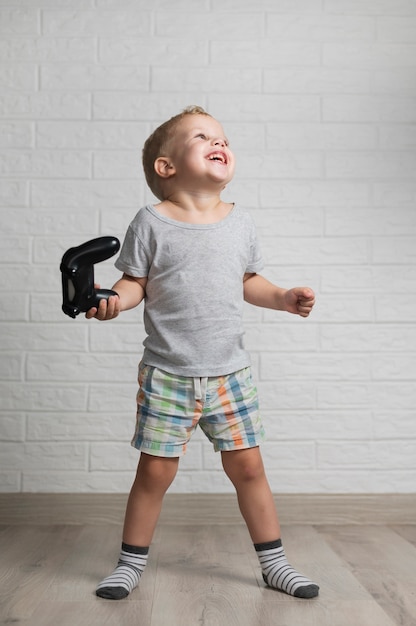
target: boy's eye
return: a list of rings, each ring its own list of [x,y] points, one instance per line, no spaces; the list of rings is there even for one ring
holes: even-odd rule
[[[195,137],[200,138],[201,138],[205,140],[207,139],[206,135],[203,133],[197,133],[199,134]]]

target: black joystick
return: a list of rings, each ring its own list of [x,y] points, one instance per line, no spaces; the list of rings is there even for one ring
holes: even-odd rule
[[[60,268],[62,275],[63,302],[62,307],[63,312],[74,319],[79,313],[88,311],[92,307],[98,307],[100,300],[107,299],[113,295],[118,295],[115,291],[104,289],[95,289],[94,284],[94,264],[105,260],[117,253],[120,248],[120,242],[116,237],[106,236],[94,239],[67,250],[62,258]]]

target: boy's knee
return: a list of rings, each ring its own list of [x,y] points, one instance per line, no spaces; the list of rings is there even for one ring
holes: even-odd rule
[[[144,481],[150,485],[169,485],[173,480],[177,471],[179,460],[178,458],[164,458],[147,455],[142,453],[139,464],[137,474],[137,478],[142,482]]]
[[[260,454],[256,454],[244,453],[247,451],[240,451],[244,454],[238,454],[239,450],[235,452],[227,453],[223,453],[223,466],[225,471],[232,482],[246,482],[246,483],[254,481],[264,476],[264,467]]]

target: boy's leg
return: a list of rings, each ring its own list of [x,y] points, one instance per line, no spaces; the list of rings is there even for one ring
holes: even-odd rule
[[[126,509],[123,533],[123,541],[128,544],[139,546],[149,546],[152,540],[154,532],[162,507],[164,495],[176,476],[179,463],[179,457],[167,458],[148,455],[149,454],[141,453],[135,480],[131,489]]]
[[[253,542],[261,565],[265,582],[270,586],[297,597],[310,598],[318,595],[319,587],[311,581],[294,570],[287,561],[281,542],[280,526],[274,500],[266,477],[259,447],[248,449],[222,452],[222,462],[225,471],[236,489],[239,506]]]
[[[122,548],[117,566],[111,575],[101,581],[96,590],[98,596],[108,599],[121,599],[126,597],[138,584],[147,561],[148,551],[162,506],[164,495],[175,477],[178,468],[179,458],[165,458],[153,456],[141,453],[135,480],[131,489],[127,505],[124,524]]]

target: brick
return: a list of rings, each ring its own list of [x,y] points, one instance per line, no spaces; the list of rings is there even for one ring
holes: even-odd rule
[[[390,15],[388,16],[403,15],[410,16],[415,14],[415,8],[413,0],[379,0],[375,2],[372,0],[326,0],[325,9],[327,13],[358,15]]]
[[[149,3],[145,0],[94,0],[98,8],[111,9],[120,9],[120,7],[127,8],[136,8],[141,10],[145,10],[149,8]],[[159,10],[172,8],[172,4],[170,0],[154,0],[152,7]],[[188,10],[190,6],[195,6],[188,0],[175,0],[175,7],[179,10]],[[202,14],[210,8],[209,4],[209,0],[200,0],[198,3],[198,9]]]
[[[87,392],[84,384],[74,384],[61,386],[42,384],[0,383],[0,387],[2,400],[2,406],[6,411],[15,410],[31,411],[35,405],[37,411],[60,410],[67,410],[72,407],[75,410],[81,410],[86,408],[86,400]]]
[[[378,382],[373,385],[370,390],[370,396],[371,404],[375,410],[384,410],[389,408],[396,411],[410,410],[414,408],[416,393],[414,379],[412,382],[406,381]]]
[[[137,323],[120,323],[124,315],[123,313],[118,319],[104,324],[94,320],[90,325],[89,332],[91,349],[95,352],[128,353],[139,355],[142,350],[141,344],[145,337],[143,326]]]
[[[6,209],[23,207],[27,206],[28,200],[28,186],[27,181],[17,180],[6,180],[2,181],[0,196],[0,208],[6,207]]]
[[[415,263],[416,256],[415,239],[408,237],[397,237],[394,239],[390,239],[386,241],[383,238],[373,239],[373,262],[378,263],[403,264]]]
[[[373,17],[364,16],[334,15],[312,15],[296,14],[294,10],[292,15],[285,16],[277,13],[269,13],[267,21],[267,37],[276,38],[280,41],[317,41],[321,42],[336,41],[373,41],[376,33],[376,23]]]
[[[3,410],[0,414],[0,419],[1,441],[6,442],[22,442],[25,440],[26,428],[26,421],[25,414],[21,412],[4,412]]]
[[[266,146],[270,148],[284,150],[341,150],[365,150],[374,149],[378,145],[376,129],[371,124],[366,125],[362,124],[357,125],[338,123],[340,124],[326,124],[322,123],[308,124],[279,124],[267,123]]]
[[[4,233],[14,233],[19,232],[23,235],[34,235],[38,236],[49,235],[35,240],[34,248],[34,260],[42,262],[56,261],[56,254],[62,255],[66,248],[75,245],[76,241],[94,232],[98,221],[97,215],[93,211],[89,214],[79,211],[70,212],[62,210],[58,211],[46,210],[20,210],[17,222],[11,220],[4,228]],[[50,235],[66,235],[58,240],[51,241]]]
[[[264,89],[265,93],[280,93],[319,94],[326,93],[331,94],[336,93],[340,94],[353,92],[367,94],[371,91],[371,76],[368,71],[358,70],[343,70],[327,68],[323,67],[311,68],[306,73],[303,67],[298,68],[283,69],[267,68],[264,71]]]
[[[210,38],[221,43],[225,41],[239,41],[262,40],[265,34],[263,15],[256,10],[251,13],[223,13],[221,21],[215,12],[205,13],[204,18],[204,27],[207,33],[211,33]],[[188,11],[180,13],[176,8],[175,11],[166,10],[156,13],[155,33],[157,37],[163,37],[180,39],[200,39],[201,16],[199,11]]]
[[[35,180],[32,184],[32,194],[33,202],[37,207],[44,208],[60,207],[61,210],[70,208],[79,209],[103,208],[136,207],[141,198],[144,199],[144,183],[135,181],[128,181],[121,185],[119,181],[73,181],[66,179],[61,181],[55,179],[51,181]]]
[[[22,37],[13,39],[8,37],[0,41],[0,56],[4,62],[52,62],[84,62],[86,63],[95,61],[95,43],[93,39],[81,38],[62,38],[52,39]]]
[[[295,406],[299,408],[313,409],[316,405],[316,396],[315,387],[312,382],[301,380],[295,383],[291,381],[283,383],[279,379],[278,381],[268,382],[259,381],[257,386],[262,408],[266,410],[279,409],[277,410],[289,409]]]
[[[416,363],[416,344],[413,347],[413,352],[392,354],[388,355],[384,354],[380,354],[377,359],[377,360],[372,363],[372,369],[374,380],[384,380],[388,381],[403,380],[403,381],[414,380],[414,374]]]
[[[329,264],[334,263],[346,265],[354,265],[368,262],[369,258],[366,240],[358,238],[348,240],[333,238],[308,238],[303,246],[304,254],[307,252],[308,263],[313,264]],[[293,239],[288,237],[284,238],[273,237],[269,239],[263,239],[262,247],[265,258],[267,258],[268,263],[277,265],[286,264],[296,264],[299,257],[299,252]]]
[[[21,487],[21,471],[0,471],[0,491],[3,493],[9,493],[19,492]]]
[[[136,412],[136,403],[137,387],[136,376],[131,375],[131,383],[126,375],[124,383],[107,383],[106,385],[102,383],[94,383],[89,386],[88,411],[102,411],[107,412],[111,411],[116,414],[130,411],[132,415]]]
[[[416,424],[414,418],[414,409],[397,412],[395,419],[392,419],[392,414],[391,410],[387,411],[381,409],[374,412],[374,416],[373,420],[374,424],[374,439],[385,439],[390,440],[395,438],[407,440],[416,438]],[[394,372],[391,376],[394,377]]]
[[[66,469],[68,471],[86,469],[87,465],[87,448],[85,444],[65,443],[49,443],[44,442],[40,443],[15,444],[13,443],[0,443],[0,449],[2,458],[7,465],[12,469],[16,469],[25,471],[40,470],[62,470]]]
[[[10,148],[15,149],[32,147],[33,139],[32,124],[29,122],[0,122],[0,144],[1,148]],[[1,106],[4,101],[0,102],[0,109],[1,111]],[[1,95],[0,99],[2,99]]]
[[[41,381],[50,382],[54,381],[81,382],[87,380],[91,382],[122,382],[130,378],[134,381],[137,371],[138,359],[132,355],[118,355],[101,353],[97,354],[87,353],[83,354],[65,355],[50,353],[34,353],[28,355],[26,366],[26,376],[28,381]]]
[[[94,153],[93,162],[93,177],[96,179],[107,179],[111,177],[113,179],[130,179],[135,180],[139,177],[141,168],[141,150],[133,151],[98,151]],[[126,219],[125,226],[129,223]]]
[[[274,312],[275,323],[250,324],[246,323],[245,328],[245,345],[249,351],[274,351],[277,345],[279,350],[291,350],[295,352],[314,351],[318,346],[318,333],[317,329],[310,326],[300,325],[296,323],[290,324],[285,323],[289,314],[278,312]]]
[[[416,457],[416,447],[414,442],[398,441],[386,441],[384,442],[375,442],[365,443],[355,442],[341,443],[337,442],[321,443],[317,445],[318,463],[318,467],[330,467],[343,468],[353,465],[358,469],[364,468],[391,469],[415,469]]]
[[[91,158],[88,153],[77,151],[69,151],[60,153],[49,151],[41,151],[39,150],[35,152],[31,151],[13,151],[3,152],[0,156],[0,175],[5,176],[19,177],[44,178],[50,177],[59,178],[86,178],[90,177],[91,169]]]
[[[349,381],[370,379],[372,371],[371,363],[372,359],[369,355],[361,354],[343,355],[330,353],[326,354],[322,353],[316,354],[311,358],[305,358],[304,354],[280,351],[279,353],[272,353],[264,352],[261,356],[260,376],[262,381],[273,380],[312,380],[316,381],[339,380]]]
[[[69,352],[84,351],[87,347],[87,324],[70,324],[69,322],[54,325],[48,324],[24,325],[17,323],[1,323],[1,329],[3,338],[2,349],[7,350],[27,351],[48,350],[52,344],[57,351]]]
[[[41,148],[54,149],[134,149],[141,148],[148,133],[147,125],[139,123],[77,122],[40,122],[37,126],[36,144]]]
[[[399,320],[410,323],[414,322],[414,313],[416,302],[416,295],[409,293],[400,296],[399,298],[395,297],[390,297],[382,299],[376,299],[375,304],[375,319],[379,322],[395,322]]]
[[[209,110],[214,117],[218,117],[224,124],[229,121],[234,121],[237,117],[242,122],[275,122],[317,122],[320,116],[319,99],[316,95],[307,95],[302,98],[292,95],[249,94],[243,98],[232,94],[225,100],[222,96],[214,94],[209,97]]]
[[[333,382],[330,384],[321,383],[316,387],[317,401],[317,407],[321,409],[340,408],[344,410],[348,407],[359,409],[367,409],[371,404],[370,398],[371,394],[370,384],[365,382],[360,384],[352,382]]]
[[[324,228],[324,213],[322,209],[318,208],[312,208],[282,209],[277,207],[272,209],[262,209],[258,211],[249,211],[255,220],[258,234],[260,238],[270,236],[271,229],[277,236],[300,237],[315,237],[323,234]]]
[[[411,97],[395,96],[381,98],[377,96],[369,95],[348,95],[324,95],[322,101],[322,114],[324,122],[341,122],[345,123],[368,122],[377,122],[414,123],[416,119],[416,99]]]
[[[380,147],[384,149],[414,150],[416,146],[416,128],[412,126],[399,127],[395,124],[390,126],[385,126],[380,129]]]
[[[62,322],[66,319],[62,310],[62,291],[60,287],[60,281],[55,280],[53,283],[54,287],[54,293],[45,293],[31,294],[30,299],[30,321],[36,323],[58,323]]]
[[[0,66],[0,88],[3,90],[36,90],[37,82],[37,69],[35,65],[31,64],[13,64],[13,66],[5,65]]]
[[[333,296],[326,296],[320,295],[313,311],[313,316],[325,322],[358,323],[363,323],[370,322],[378,318],[374,311],[375,305],[372,296],[349,296],[348,299],[341,299],[335,302]]]
[[[28,263],[30,259],[30,243],[27,237],[0,237],[0,262],[5,264],[16,263]]]
[[[257,152],[252,150],[245,153],[240,151],[238,165],[239,175],[244,177],[245,179],[252,178],[259,180],[268,179],[275,176],[277,171],[282,178],[289,179],[316,179],[320,177],[322,170],[322,159],[320,153],[308,152],[294,152],[286,153],[274,151],[265,151]]]
[[[36,0],[36,6],[39,8],[61,8],[83,8],[92,6],[94,4],[94,0]],[[8,5],[12,3],[20,7],[33,7],[33,0],[1,0],[2,4]]]
[[[93,97],[93,120],[129,120],[139,122],[146,122],[141,124],[141,134],[132,147],[141,149],[146,138],[156,126],[183,110],[189,103],[196,103],[206,108],[207,95],[191,92],[185,93],[169,93],[169,97],[165,98],[161,93],[124,92],[121,101],[118,92],[94,92]],[[127,137],[133,131],[134,126],[130,124],[127,128]],[[112,143],[108,142],[103,148],[112,148]],[[113,129],[124,128],[122,124],[117,124]],[[112,129],[112,125],[104,125],[103,129]]]
[[[367,69],[382,68],[407,67],[414,68],[416,64],[415,58],[416,48],[416,44],[376,43],[367,44],[360,42],[344,42],[340,43],[332,43],[324,44],[323,51],[323,64],[327,66],[335,66],[341,68],[349,67]]]
[[[369,349],[374,352],[378,352],[379,346],[383,345],[383,352],[401,352],[406,351],[409,345],[413,346],[416,345],[416,330],[413,324],[404,323],[396,324],[382,324],[360,324],[350,325],[346,324],[326,325],[322,325],[319,330],[321,348],[325,351],[356,352],[362,352],[364,348]]]
[[[325,169],[327,177],[341,179],[345,178],[370,179],[394,179],[400,177],[407,178],[411,178],[416,168],[416,155],[409,151],[396,153],[390,152],[386,153],[376,152],[329,152],[325,158]]]
[[[402,207],[413,207],[416,199],[416,184],[412,181],[389,181],[385,182],[375,181],[373,186],[374,190],[374,202],[375,206],[386,207],[390,209],[394,206],[395,210]]]
[[[196,92],[204,90],[212,91],[220,89],[224,93],[232,93],[246,91],[250,93],[261,93],[262,89],[262,80],[261,71],[256,68],[227,68],[207,67],[187,68],[184,74],[184,66],[174,67],[152,68],[152,90],[156,92],[164,92],[168,91],[173,93],[186,91],[191,92]]]
[[[266,11],[272,11],[279,14],[302,14],[317,13],[322,13],[321,0],[258,0],[256,5],[259,10]],[[239,14],[242,11],[253,11],[253,6],[252,2],[237,0],[212,0],[212,4],[214,12],[221,11],[226,11],[237,10]]]
[[[103,443],[92,443],[90,446],[90,451],[89,466],[91,471],[108,471],[112,472],[121,471],[131,471],[132,479],[137,465],[138,457],[138,451],[132,447],[125,443]]]
[[[17,36],[37,34],[39,33],[39,11],[35,9],[26,8],[9,8],[5,7],[0,9],[0,33],[7,35],[12,35]]]
[[[151,65],[159,67],[169,65],[172,70],[181,66],[186,68],[204,66],[208,64],[208,43],[204,40],[182,39],[180,47],[176,38],[126,38],[108,38],[102,37],[99,41],[99,60],[104,63],[113,64],[130,64]],[[136,94],[142,96],[146,94]]]
[[[273,207],[286,208],[287,206],[294,207],[331,207],[335,206],[356,207],[368,205],[370,192],[368,183],[359,181],[352,182],[319,180],[303,181],[269,180],[262,184],[259,192],[261,205],[266,208]]]
[[[293,408],[285,411],[275,410],[262,410],[262,417],[266,433],[267,440],[280,442],[287,441],[287,445],[291,445],[291,441],[296,441],[300,437],[306,441],[371,439],[373,435],[373,427],[372,414],[370,410],[342,409],[331,410],[301,409]]]
[[[215,66],[230,66],[234,68],[245,67],[251,68],[256,67],[274,67],[279,66],[284,67],[289,64],[295,67],[312,67],[320,65],[320,46],[313,42],[277,43],[273,40],[268,39],[228,41],[229,38],[212,42],[210,46],[210,57]],[[262,110],[258,107],[257,112]]]
[[[399,207],[394,210],[378,208],[374,209],[370,208],[358,210],[352,209],[348,211],[336,209],[328,210],[326,214],[326,224],[325,231],[328,236],[353,236],[366,235],[371,237],[384,236],[388,233],[391,236],[416,234],[416,223],[410,207]]]
[[[44,492],[49,493],[128,493],[131,487],[132,481],[132,471],[120,472],[107,472],[75,471],[55,470],[52,472],[32,471],[28,472],[22,472],[22,491],[27,492],[40,493]],[[122,523],[122,517],[119,522]]]
[[[396,68],[393,70],[387,70],[382,69],[373,71],[373,92],[384,96],[387,94],[391,96],[396,96],[415,97],[416,93],[416,82],[415,84],[416,71],[412,68],[400,69],[402,68]]]
[[[0,304],[0,321],[11,321],[16,322],[18,321],[27,322],[29,318],[28,313],[28,309],[29,295],[24,293],[11,293],[3,292],[3,298]]]
[[[307,442],[297,441],[296,443],[292,442],[289,446],[285,443],[281,444],[274,442],[265,442],[262,446],[262,455],[267,468],[271,470],[292,468],[297,470],[299,469],[308,470],[315,467],[315,446],[313,442]]]
[[[381,14],[377,19],[377,37],[382,42],[404,42],[414,44],[416,37],[416,17],[398,17],[392,16],[386,17]]]
[[[30,416],[27,425],[27,441],[105,441],[112,442],[116,441],[129,443],[133,435],[135,426],[135,410],[127,414],[102,413],[72,411],[55,413],[37,413]]]
[[[60,120],[69,119],[73,120],[80,119],[88,119],[90,116],[90,103],[91,97],[89,93],[42,93],[38,92],[34,93],[28,93],[11,92],[0,94],[0,115],[8,118],[19,119],[29,118],[34,120],[41,119]],[[20,134],[30,137],[30,141],[21,146],[5,146],[8,147],[27,147],[32,145],[31,137],[32,135],[31,122],[19,122]],[[1,132],[0,137],[4,134]],[[10,124],[6,122],[5,125]]]
[[[148,36],[150,33],[150,12],[126,10],[110,11],[103,9],[99,10],[84,10],[80,11],[60,10],[50,10],[46,9],[43,13],[43,31],[45,36],[84,36],[89,37],[97,35],[138,36],[136,37]]]
[[[64,73],[59,66],[54,66],[46,65],[41,68],[40,79],[42,89],[49,90],[61,90],[65,91],[74,90],[82,90],[93,89],[94,91],[101,90],[119,90],[124,88],[128,84],[147,85],[149,80],[148,68],[140,66],[88,65],[66,65]]]
[[[397,266],[381,265],[383,266],[359,267],[343,267],[342,272],[342,280],[340,280],[340,272],[339,268],[321,268],[321,292],[334,294],[345,293],[362,293],[385,294],[386,283],[389,284],[389,290],[390,294],[400,294],[408,290],[412,291],[416,291],[416,267],[408,266]]]
[[[32,292],[42,290],[47,294],[52,292],[56,292],[57,284],[53,281],[45,281],[45,268],[40,266],[36,267],[28,264],[19,264],[21,260],[16,260],[15,264],[12,263],[8,266],[7,271],[0,272],[0,288],[5,291],[12,291],[16,289],[16,284],[31,285]]]

